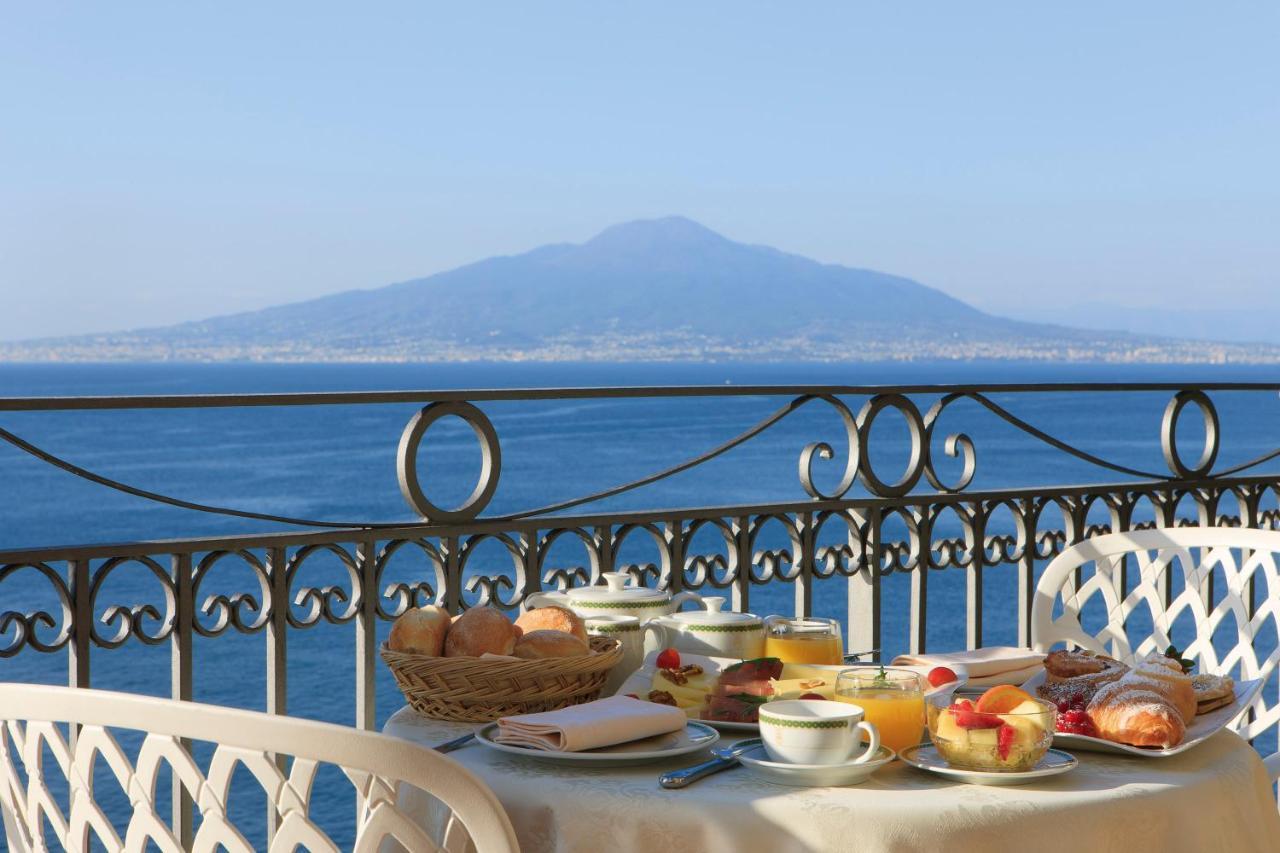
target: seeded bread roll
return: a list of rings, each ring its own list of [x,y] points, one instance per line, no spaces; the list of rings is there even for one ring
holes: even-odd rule
[[[554,630],[537,630],[524,634],[515,644],[513,654],[517,657],[530,660],[539,659],[586,655],[590,653],[589,645],[583,640],[566,632]]]
[[[389,634],[387,644],[392,651],[410,652],[432,656],[440,656],[451,621],[448,612],[443,608],[433,605],[421,608],[408,610],[395,620]]]
[[[583,619],[570,609],[554,605],[549,605],[526,611],[516,620],[516,624],[527,633],[535,631],[550,630],[565,632],[572,635],[586,643],[588,637]]]
[[[478,657],[484,654],[511,655],[516,641],[522,632],[498,609],[488,606],[470,608],[454,620],[445,639],[444,652],[445,657],[471,656]]]

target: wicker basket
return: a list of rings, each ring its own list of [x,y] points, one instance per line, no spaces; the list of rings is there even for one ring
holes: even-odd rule
[[[553,710],[593,700],[599,697],[610,671],[623,658],[620,641],[593,636],[590,640],[592,655],[517,661],[493,660],[471,657],[436,657],[390,650],[384,644],[381,654],[411,707],[423,715],[437,719],[471,722],[486,722],[512,715]]]

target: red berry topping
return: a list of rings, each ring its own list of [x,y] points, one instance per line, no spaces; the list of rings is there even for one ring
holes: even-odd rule
[[[825,700],[825,697],[817,693],[808,692],[797,697],[802,700]]]
[[[956,681],[957,677],[956,673],[948,667],[940,666],[931,669],[927,675],[927,680],[931,686],[936,687]]]
[[[997,732],[997,753],[1001,761],[1007,760],[1015,738],[1015,730],[1012,726],[1005,724],[1001,724]]]
[[[678,651],[674,648],[668,648],[659,653],[656,659],[656,664],[659,669],[678,669],[681,665],[681,659]]]

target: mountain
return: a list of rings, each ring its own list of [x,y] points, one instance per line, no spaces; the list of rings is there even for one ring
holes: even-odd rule
[[[1093,332],[1015,321],[987,314],[920,282],[879,272],[822,263],[767,247],[734,242],[687,218],[671,217],[615,225],[583,244],[551,244],[519,255],[494,257],[431,276],[369,290],[355,290],[297,303],[156,329],[0,344],[2,360],[219,359],[336,361],[497,360],[811,359],[1012,358],[1186,361],[1258,359],[1227,344],[1209,346],[1112,332]]]

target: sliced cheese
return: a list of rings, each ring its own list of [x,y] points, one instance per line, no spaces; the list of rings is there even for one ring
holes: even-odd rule
[[[770,700],[795,699],[807,693],[814,693],[830,700],[835,698],[835,677],[817,677],[793,678],[774,680],[770,682],[774,692]]]

